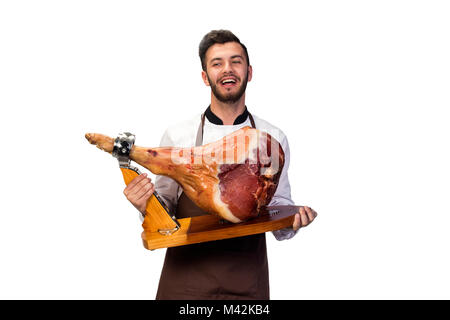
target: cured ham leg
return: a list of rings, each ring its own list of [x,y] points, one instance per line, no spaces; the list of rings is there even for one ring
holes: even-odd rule
[[[269,134],[250,127],[244,127],[230,134],[215,142],[203,146],[187,148],[166,147],[152,148],[133,146],[129,158],[157,175],[164,175],[173,179],[180,184],[187,196],[198,206],[205,211],[219,216],[233,223],[242,222],[258,215],[260,210],[263,206],[268,205],[276,190],[284,163],[284,153],[279,142]],[[88,133],[86,137],[90,143],[109,153],[113,152],[114,139],[105,135]]]

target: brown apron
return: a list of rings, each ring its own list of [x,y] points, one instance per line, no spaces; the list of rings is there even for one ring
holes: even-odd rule
[[[255,235],[170,248],[167,249],[156,298],[157,300],[178,299],[254,299],[269,300],[269,277],[265,233]],[[183,192],[177,201],[176,218],[183,218],[207,214],[194,204]],[[203,141],[203,130],[205,118],[203,113],[197,135],[196,146],[201,146]],[[249,114],[252,127],[255,128],[253,117]]]

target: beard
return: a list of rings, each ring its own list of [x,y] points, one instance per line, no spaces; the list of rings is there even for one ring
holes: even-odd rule
[[[216,84],[212,82],[208,75],[209,74],[206,74],[213,94],[218,100],[224,103],[228,104],[232,104],[237,102],[242,96],[245,92],[248,80],[248,72],[247,72],[245,77],[241,83],[241,85],[236,93],[229,93],[221,94],[217,88]]]

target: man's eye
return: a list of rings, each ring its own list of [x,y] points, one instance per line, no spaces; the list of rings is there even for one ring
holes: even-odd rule
[[[213,66],[219,66],[221,64],[219,63],[214,63]]]
[[[237,63],[240,64],[242,62],[240,61],[233,61],[233,63]]]

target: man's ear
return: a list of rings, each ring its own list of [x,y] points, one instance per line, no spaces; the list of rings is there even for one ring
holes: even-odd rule
[[[203,81],[204,82],[206,86],[210,86],[210,85],[207,75],[205,71],[202,71],[201,73]]]
[[[248,81],[251,81],[252,77],[252,71],[253,73],[252,68],[252,67],[250,64],[248,67]]]

